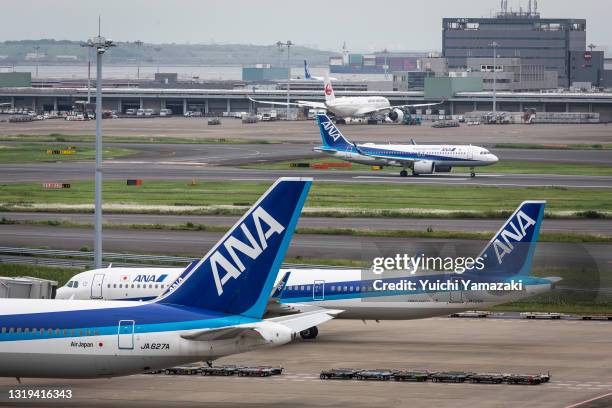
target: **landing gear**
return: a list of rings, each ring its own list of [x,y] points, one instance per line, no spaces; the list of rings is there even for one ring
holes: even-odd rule
[[[476,174],[475,173],[473,166],[471,169],[470,167],[470,177],[473,178],[474,178]]]
[[[314,339],[317,337],[318,333],[318,328],[315,326],[308,329],[304,330],[300,332],[300,337],[301,335],[302,339]]]
[[[407,177],[408,175],[408,174],[407,170],[403,169],[405,170],[400,171],[400,176],[403,177]]]

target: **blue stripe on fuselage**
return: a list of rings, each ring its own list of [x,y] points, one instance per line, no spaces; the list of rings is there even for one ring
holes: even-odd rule
[[[100,335],[117,334],[117,327],[119,320],[135,320],[135,333],[158,332],[222,327],[252,322],[257,320],[238,316],[209,312],[204,312],[200,309],[190,308],[181,306],[152,303],[130,307],[124,307],[38,313],[9,315],[0,316],[0,327],[9,328],[15,328],[44,330],[53,329],[53,336],[28,333],[0,333],[0,341],[23,340],[29,340],[64,337],[80,337],[69,334],[63,337],[63,330],[97,330]],[[57,328],[61,331],[61,335],[54,335]]]
[[[444,161],[476,162],[480,160],[445,156],[426,154],[420,154],[412,152],[405,152],[394,150],[389,154],[387,150],[376,148],[362,146],[358,146],[360,151],[364,153],[364,156],[370,155],[374,155],[392,160],[400,160],[404,159],[411,160],[421,160]],[[360,154],[353,145],[344,149],[326,146],[321,146],[323,150],[329,151],[334,149],[336,152],[353,153]]]
[[[381,281],[384,283],[397,283],[404,280],[416,282],[427,279],[431,282],[451,280],[451,276],[445,275],[414,276],[351,281],[329,282],[325,282],[324,289],[324,299],[313,299],[313,291],[312,287],[313,283],[307,283],[296,285],[288,285],[280,296],[280,303],[298,303],[304,301],[312,302],[318,300],[322,301],[342,299],[354,299],[376,297],[381,297],[403,295],[415,295],[429,293],[438,293],[444,291],[436,290],[431,291],[427,290],[401,291],[379,290],[369,289],[374,287],[374,281]],[[483,279],[473,275],[467,274],[457,275],[456,280],[469,280],[474,283],[491,282],[499,282],[522,281],[523,286],[547,284],[551,283],[548,279],[522,275],[517,275],[502,279]],[[304,287],[311,286],[310,290],[290,289],[295,286]],[[361,288],[365,287],[367,291],[359,290],[350,290],[350,287],[357,288]],[[333,285],[335,290],[330,290]],[[415,285],[420,288],[419,284]],[[346,291],[343,287],[347,287]]]

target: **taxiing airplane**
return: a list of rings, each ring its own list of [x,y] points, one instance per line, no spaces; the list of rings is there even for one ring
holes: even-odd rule
[[[400,271],[378,275],[357,269],[282,269],[267,307],[266,315],[277,316],[326,308],[344,310],[337,318],[363,320],[416,319],[442,315],[477,308],[483,308],[549,291],[560,278],[540,278],[530,275],[532,262],[546,203],[540,201],[524,201],[478,255],[482,260],[482,269],[466,268],[461,274],[427,270],[422,270],[415,274]],[[145,294],[149,296],[160,295],[165,289],[153,282],[166,282],[180,275],[182,268],[162,268],[147,275],[145,268],[108,268],[84,272],[74,276],[66,286],[58,290],[58,295],[64,298],[87,299],[94,296],[90,282],[95,282],[98,277],[104,284],[100,290],[95,289],[95,297],[102,296],[107,299],[139,299]],[[391,289],[389,284],[413,281],[417,287],[424,279],[433,282],[454,279],[476,283],[507,283],[513,281],[522,283],[521,290],[466,290],[462,287],[437,290],[422,289],[408,292]],[[315,338],[318,333],[317,326],[300,331],[302,338]],[[79,281],[78,285],[69,284]]]
[[[323,109],[334,114],[336,117],[347,118],[371,117],[378,115],[387,115],[390,120],[394,122],[402,122],[404,117],[404,111],[411,108],[428,107],[442,104],[444,102],[431,103],[398,105],[392,106],[386,97],[376,96],[336,97],[332,86],[330,78],[326,77],[324,83],[324,88],[325,102],[305,101],[299,100],[294,103],[278,102],[259,100],[248,97],[252,102],[264,104],[287,106],[287,105],[314,109]]]
[[[300,331],[331,319],[338,312],[326,309],[270,319],[262,319],[281,264],[289,244],[312,181],[301,178],[284,178],[278,180],[200,261],[185,269],[170,286],[166,286],[159,297],[151,301],[129,301],[0,299],[0,377],[90,378],[128,375],[201,360],[211,361],[220,357],[264,347],[281,345],[290,342]]]
[[[317,76],[312,76],[309,69],[308,65],[307,60],[304,60],[304,79],[308,80],[325,81],[325,77]],[[332,81],[337,80],[336,78],[330,77],[329,76],[329,80]]]
[[[374,166],[398,166],[404,168],[400,172],[400,176],[404,177],[408,175],[407,169],[411,169],[413,177],[423,174],[442,173],[449,173],[453,167],[470,167],[471,177],[475,176],[474,167],[488,166],[497,163],[499,159],[485,148],[471,145],[419,145],[414,142],[410,145],[402,144],[376,144],[372,143],[358,144],[348,141],[327,115],[317,115],[317,120],[323,145],[314,148],[314,150],[342,160]]]

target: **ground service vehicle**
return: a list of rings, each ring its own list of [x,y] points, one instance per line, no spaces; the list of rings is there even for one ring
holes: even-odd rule
[[[469,379],[474,373],[463,372],[453,371],[447,372],[438,372],[431,374],[431,378],[433,382],[447,382],[462,383]]]
[[[504,375],[499,373],[478,373],[471,376],[470,379],[472,383],[482,383],[501,384],[505,379]]]
[[[377,369],[373,370],[363,370],[359,371],[355,374],[354,378],[360,380],[372,380],[387,381],[391,379],[393,375],[392,371],[385,369]]]
[[[320,375],[320,379],[352,379],[359,370],[348,368],[340,368],[327,370],[322,371]]]
[[[230,376],[234,375],[237,371],[238,367],[234,365],[226,365],[222,366],[212,366],[210,367],[206,366],[201,368],[200,372],[202,376]]]
[[[430,373],[426,371],[413,371],[409,370],[407,371],[401,370],[403,371],[397,371],[393,373],[393,377],[395,381],[407,381],[424,382],[429,379]]]

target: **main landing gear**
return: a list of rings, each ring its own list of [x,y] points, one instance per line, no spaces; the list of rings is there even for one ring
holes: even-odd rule
[[[300,332],[300,337],[301,335],[302,339],[314,339],[317,337],[318,333],[318,328],[315,326],[308,329],[304,330]]]
[[[403,177],[407,177],[408,175],[408,174],[407,170],[403,169],[405,170],[400,171],[400,176]]]

